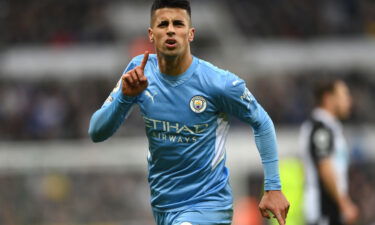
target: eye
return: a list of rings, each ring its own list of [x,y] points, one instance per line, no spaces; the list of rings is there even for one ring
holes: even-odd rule
[[[158,26],[159,27],[164,27],[168,26],[169,22],[168,24],[168,21],[163,21],[159,23]]]
[[[179,20],[175,20],[177,21],[173,21],[173,25],[176,26],[184,26],[185,25],[183,21]]]

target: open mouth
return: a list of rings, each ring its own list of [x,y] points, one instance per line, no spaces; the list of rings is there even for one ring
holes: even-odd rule
[[[167,39],[165,43],[167,44],[165,45],[169,48],[173,48],[176,47],[177,43],[178,42],[174,39]]]

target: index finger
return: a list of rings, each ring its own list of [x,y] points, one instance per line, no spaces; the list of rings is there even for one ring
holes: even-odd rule
[[[140,66],[143,71],[147,63],[149,55],[149,53],[147,50],[144,54],[144,57],[142,61]]]
[[[285,220],[281,214],[282,213],[275,213],[277,214],[273,214],[275,215],[277,220],[279,224],[280,225],[285,225]]]

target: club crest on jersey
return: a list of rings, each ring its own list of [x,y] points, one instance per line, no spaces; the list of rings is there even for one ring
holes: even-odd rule
[[[191,99],[190,103],[190,107],[192,111],[196,113],[200,113],[204,112],[207,106],[207,102],[205,98],[201,96],[195,96]]]

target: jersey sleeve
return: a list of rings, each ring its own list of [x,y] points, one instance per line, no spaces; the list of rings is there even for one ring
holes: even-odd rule
[[[253,128],[256,145],[261,157],[264,173],[265,190],[281,190],[281,185],[278,167],[278,158],[276,136],[274,125],[272,121],[267,113],[247,88],[245,82],[234,74],[229,73],[225,82],[225,87],[221,89],[220,100],[220,109],[225,112],[234,116],[248,124]]]
[[[309,139],[310,147],[310,153],[315,163],[317,163],[321,160],[325,158],[330,157],[333,151],[334,140],[333,139],[333,134],[332,130],[323,124],[319,122],[319,123],[316,122],[311,133],[310,140]]]
[[[122,83],[120,78],[115,87],[109,95],[103,104],[101,108],[94,113],[91,118],[88,132],[91,138],[95,142],[100,142],[105,140],[114,134],[114,133],[118,128],[124,121],[130,113],[134,104],[137,100],[137,97],[124,96],[121,90]],[[123,72],[125,73],[136,67],[136,63],[132,60]]]

